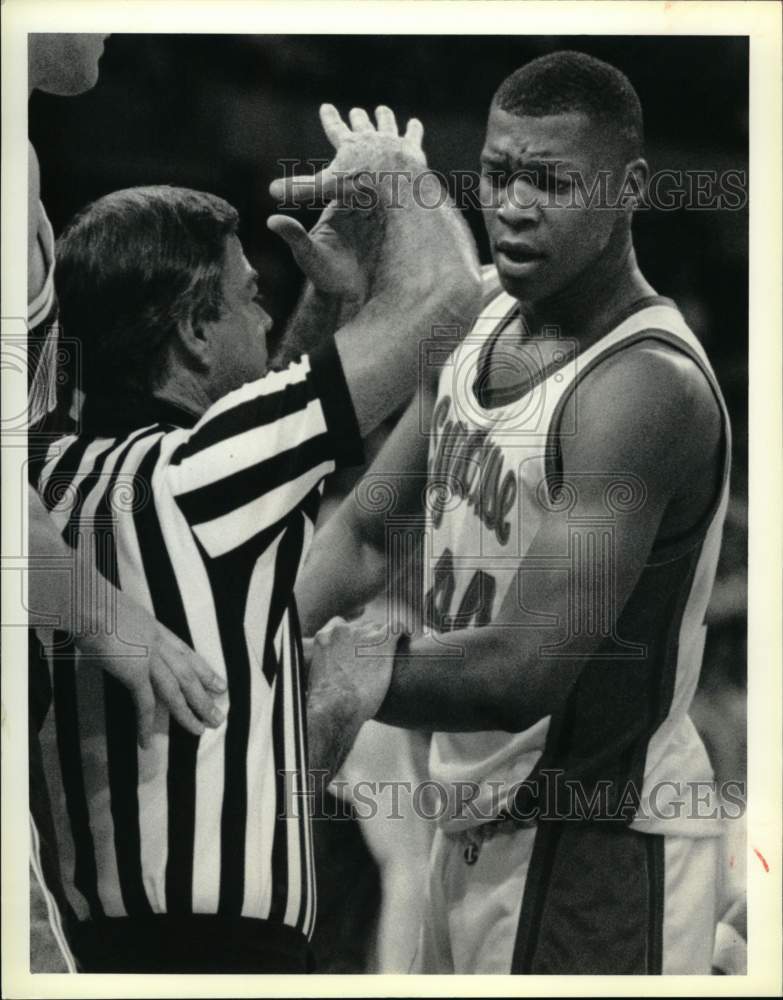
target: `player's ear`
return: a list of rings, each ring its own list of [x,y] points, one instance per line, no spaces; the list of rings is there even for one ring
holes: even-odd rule
[[[649,178],[649,166],[646,160],[640,156],[626,163],[624,170],[624,175],[620,193],[619,204],[630,213],[644,206]]]

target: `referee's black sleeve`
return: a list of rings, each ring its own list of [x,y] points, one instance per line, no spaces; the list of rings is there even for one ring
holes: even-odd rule
[[[213,556],[225,554],[288,515],[338,466],[362,463],[363,451],[359,431],[343,370],[333,341],[328,341],[309,357],[305,356],[279,372],[274,372],[233,392],[211,406],[172,455],[168,469],[169,486],[184,517],[208,553]]]

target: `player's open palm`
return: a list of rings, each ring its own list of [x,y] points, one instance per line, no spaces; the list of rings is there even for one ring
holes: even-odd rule
[[[322,104],[318,112],[325,133],[335,150],[335,157],[326,168],[312,176],[298,176],[276,179],[270,186],[270,191],[275,198],[302,205],[312,202],[314,198],[333,199],[359,207],[368,200],[356,197],[360,183],[363,194],[373,189],[393,194],[393,177],[387,176],[396,172],[418,172],[426,168],[426,158],[422,149],[423,127],[417,118],[410,119],[404,133],[400,135],[395,115],[391,109],[382,105],[376,109],[374,125],[365,109],[355,108],[349,112],[349,125],[345,123],[336,108],[330,104]]]
[[[315,226],[308,233],[298,221],[288,216],[274,215],[268,221],[269,228],[287,242],[297,264],[316,289],[324,294],[356,301],[360,305],[366,299],[383,232],[383,222],[376,211],[361,212],[340,206],[333,200],[324,210]]]
[[[395,177],[407,173],[408,178],[427,166],[421,145],[423,130],[417,119],[411,119],[404,134],[400,136],[394,113],[384,105],[376,108],[376,126],[363,109],[352,109],[349,115],[350,127],[343,121],[336,108],[325,103],[319,110],[325,133],[336,150],[335,158],[327,168],[314,176],[283,179],[273,182],[272,194],[303,204],[324,196],[332,199],[309,234],[295,218],[279,214],[269,217],[268,227],[287,242],[298,265],[317,290],[323,293],[363,302],[367,296],[383,235],[384,215],[379,209],[394,197]]]
[[[202,735],[206,726],[217,727],[223,720],[223,715],[215,704],[215,696],[225,692],[226,684],[196,652],[120,591],[116,591],[116,626],[112,632],[102,629],[93,634],[79,636],[75,641],[86,663],[103,669],[130,690],[136,708],[138,740],[142,747],[148,746],[153,733],[157,704],[161,703],[185,729],[196,735]]]

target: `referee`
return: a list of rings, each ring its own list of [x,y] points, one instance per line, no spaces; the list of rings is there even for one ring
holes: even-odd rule
[[[213,195],[169,187],[131,189],[106,196],[82,211],[58,245],[57,283],[64,332],[82,340],[85,403],[80,431],[51,447],[39,484],[45,504],[92,588],[110,583],[128,593],[206,659],[228,685],[219,703],[227,722],[196,736],[160,710],[150,744],[137,749],[133,704],[128,692],[107,673],[79,670],[79,654],[62,634],[48,637],[55,699],[42,734],[74,951],[86,972],[304,972],[312,968],[308,943],[317,913],[310,819],[301,796],[307,764],[301,641],[292,589],[314,528],[324,478],[337,467],[362,461],[361,438],[407,398],[414,388],[417,346],[436,323],[473,319],[479,280],[472,243],[458,215],[441,197],[437,210],[416,205],[412,189],[437,182],[426,170],[417,127],[400,137],[389,109],[377,110],[377,130],[364,115],[359,129],[349,129],[328,106],[321,119],[337,150],[334,168],[370,176],[399,171],[394,211],[385,212],[391,193],[376,185],[385,235],[368,282],[372,297],[332,338],[325,318],[322,344],[282,371],[266,374],[266,335],[272,321],[258,303],[257,279],[236,236],[237,213]],[[376,668],[370,659],[355,700],[369,718],[377,709],[365,690]]]

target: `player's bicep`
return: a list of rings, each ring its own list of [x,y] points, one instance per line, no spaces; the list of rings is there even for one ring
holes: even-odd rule
[[[649,558],[675,483],[683,475],[678,438],[683,400],[676,386],[666,383],[667,369],[639,358],[632,363],[608,367],[590,384],[582,383],[580,397],[568,399],[561,426],[576,428],[574,433],[559,439],[559,455],[541,489],[529,501],[536,505],[537,529],[518,568],[516,585],[510,588],[496,619],[499,623],[534,625],[548,646],[564,642],[571,632],[596,635],[615,625]],[[588,627],[601,621],[601,629]]]
[[[541,491],[541,502],[549,506],[542,519],[542,530],[534,545],[545,559],[553,545],[566,546],[575,565],[581,560],[579,592],[604,578],[612,582],[612,614],[619,615],[650,556],[667,507],[687,470],[683,437],[687,432],[689,393],[669,359],[643,350],[601,367],[581,385],[581,397],[568,399],[562,426],[574,427],[576,432],[559,440],[560,461],[546,491]]]

